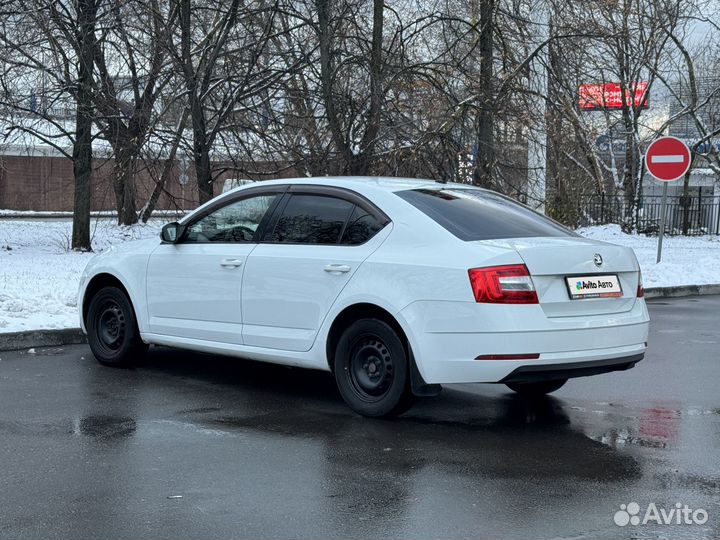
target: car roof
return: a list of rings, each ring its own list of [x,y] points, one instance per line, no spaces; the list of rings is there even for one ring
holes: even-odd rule
[[[448,183],[424,179],[371,176],[324,176],[318,177],[284,178],[279,179],[258,181],[239,186],[221,194],[195,209],[183,217],[180,222],[185,223],[209,207],[229,198],[241,192],[261,187],[271,187],[275,185],[289,185],[324,186],[343,188],[349,189],[367,197],[383,197],[386,203],[398,202],[400,207],[400,199],[391,196],[391,202],[384,196],[396,192],[413,189],[440,189],[455,188],[476,189],[482,191],[489,191],[470,184]],[[382,206],[384,212],[388,210],[387,203]],[[401,204],[405,209],[405,203]],[[374,204],[379,201],[373,200]]]
[[[414,189],[441,189],[445,187],[476,187],[469,184],[447,183],[426,179],[404,178],[373,176],[324,176],[322,177],[310,177],[270,180],[266,180],[254,183],[256,185],[294,184],[345,187],[353,189],[373,188],[385,191],[392,192]],[[246,188],[254,184],[247,184],[236,189]]]

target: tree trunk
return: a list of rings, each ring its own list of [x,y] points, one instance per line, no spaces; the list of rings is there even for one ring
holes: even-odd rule
[[[343,169],[347,174],[353,166],[354,157],[346,139],[340,120],[339,112],[336,106],[333,84],[335,74],[334,69],[332,43],[334,37],[331,25],[331,0],[316,0],[316,7],[318,15],[318,22],[317,26],[320,57],[320,78],[322,99],[333,143],[343,165]]]
[[[140,151],[132,145],[126,133],[118,135],[113,145],[115,158],[114,177],[114,190],[116,203],[117,221],[119,225],[131,225],[138,222],[138,218],[134,172],[135,158]],[[116,132],[124,129],[119,127]]]
[[[136,193],[134,171],[134,167],[128,162],[118,174],[120,175],[119,181],[123,184],[122,197],[118,214],[118,225],[132,225],[138,222],[138,214],[136,202]]]
[[[384,97],[382,43],[383,45],[384,0],[374,0],[373,7],[373,28],[369,70],[370,74],[370,104],[366,129],[363,137],[359,154],[355,156],[352,174],[359,175],[365,175],[369,173],[370,160],[373,155],[377,137],[380,129],[382,105]]]
[[[473,184],[489,187],[492,185],[492,175],[495,162],[494,129],[494,101],[493,82],[494,28],[495,24],[494,13],[494,0],[480,0],[480,26],[479,41],[480,61],[479,88],[480,100],[477,121],[477,159],[473,173]]]
[[[115,197],[116,215],[118,224],[121,224],[121,217],[124,198],[124,181],[121,166],[116,164],[114,172],[113,185],[113,189]]]
[[[96,0],[77,0],[77,6],[80,54],[78,60],[78,82],[76,96],[76,131],[73,149],[73,169],[75,182],[72,242],[72,249],[82,251],[91,251],[90,222],[92,161],[92,126],[93,120],[92,91],[95,39],[94,33],[97,10]]]
[[[199,204],[203,204],[213,198],[213,187],[209,152],[210,150],[207,136],[205,116],[202,103],[195,95],[195,89],[193,85],[190,96],[190,105],[193,133],[193,154],[198,190],[198,198]]]
[[[624,232],[634,232],[637,226],[636,216],[637,202],[637,196],[639,165],[639,151],[635,136],[636,132],[631,115],[630,106],[624,104],[623,109],[623,124],[626,132],[625,141],[626,145],[623,184],[624,195],[626,204],[623,228]]]
[[[198,196],[199,204],[203,204],[213,198],[213,187],[210,160],[204,129],[200,130],[194,130],[194,159],[198,190]]]
[[[198,95],[200,75],[193,65],[192,54],[191,0],[180,0],[181,51],[183,75],[186,88],[188,94],[193,134],[193,156],[196,174],[199,204],[203,204],[213,198],[213,189],[209,153],[209,143],[206,127],[206,121],[202,98]]]
[[[560,169],[564,134],[562,112],[559,108],[561,90],[559,81],[564,80],[564,69],[558,45],[553,41],[548,44],[548,59],[549,65],[547,81],[547,91],[548,95],[546,116],[547,122],[547,145],[545,166],[546,170],[546,214],[567,223],[573,213],[570,209],[571,203],[562,183],[563,176]],[[555,32],[551,22],[548,35],[552,37]]]

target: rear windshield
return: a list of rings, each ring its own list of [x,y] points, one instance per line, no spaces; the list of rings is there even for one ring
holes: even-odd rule
[[[519,204],[504,196],[488,191],[470,188],[447,188],[443,189],[415,189],[396,192],[396,194],[420,210],[457,237],[466,241],[511,238],[534,237],[575,236],[572,232],[558,223]]]

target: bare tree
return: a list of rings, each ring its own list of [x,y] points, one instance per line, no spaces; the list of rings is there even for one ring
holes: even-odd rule
[[[268,61],[266,50],[277,32],[276,17],[280,9],[278,0],[259,0],[248,2],[233,0],[227,4],[205,3],[194,3],[189,0],[175,0],[179,10],[175,34],[175,41],[169,44],[185,87],[192,131],[193,155],[197,180],[199,203],[207,202],[213,195],[213,169],[211,158],[214,145],[229,126],[241,120],[243,116],[256,111],[256,98],[284,77],[284,72]],[[242,112],[246,105],[250,111]]]
[[[711,143],[720,129],[712,114],[715,92],[700,91],[696,70],[710,71],[717,56],[707,50],[704,58],[689,46],[680,23],[703,18],[720,35],[717,23],[701,5],[711,0],[627,0],[569,3],[558,0],[372,0],[230,0],[224,3],[184,0],[78,0],[71,5],[45,0],[4,2],[0,27],[0,110],[7,137],[43,142],[75,162],[78,247],[85,248],[83,226],[88,220],[93,141],[97,157],[112,159],[114,192],[119,224],[147,220],[175,188],[170,183],[189,158],[197,183],[197,199],[173,202],[176,206],[207,202],[214,194],[214,181],[230,177],[265,178],[278,175],[367,174],[421,176],[480,184],[538,204],[543,196],[532,188],[538,153],[547,137],[548,212],[572,224],[583,215],[581,196],[588,191],[624,198],[624,228],[634,229],[642,186],[642,146],[657,130],[657,117],[630,97],[639,82],[647,82],[652,92],[660,83],[679,106],[661,129],[684,117],[697,131],[693,151],[699,160],[720,171],[717,147]],[[578,87],[587,82],[617,82],[622,92],[621,107],[588,113],[578,105]],[[540,8],[550,10],[547,23],[535,16]],[[137,184],[150,175],[149,186]]]
[[[720,54],[720,24],[716,22],[720,7],[711,2],[702,0],[695,2],[687,2],[679,24],[667,30],[673,51],[668,62],[657,70],[656,76],[670,96],[670,116],[655,131],[660,134],[668,130],[688,141],[691,153],[691,161],[695,166],[704,165],[720,177],[720,152],[715,142],[720,133],[720,70],[717,65]],[[682,233],[688,234],[690,226],[690,180],[692,168],[684,175],[681,201],[683,208]],[[690,38],[699,20],[709,25],[711,29],[707,38],[693,45]]]
[[[371,35],[369,41],[361,26],[367,16],[361,3],[345,2],[332,3],[328,0],[316,0],[317,18],[316,30],[319,35],[321,94],[332,139],[337,153],[343,164],[343,171],[349,174],[367,174],[380,126],[380,117],[384,100],[383,69],[383,30],[385,2],[381,0],[372,0]]]
[[[17,132],[22,132],[53,147],[64,156],[73,160],[74,188],[74,209],[72,249],[91,251],[90,228],[91,181],[92,176],[93,76],[96,41],[95,30],[101,15],[101,0],[78,0],[72,4],[60,3],[47,0],[33,0],[28,2],[8,2],[3,6],[7,13],[0,37],[0,52],[4,68],[2,106],[7,115],[6,138]],[[68,114],[57,115],[58,105],[65,105],[74,115],[74,126],[70,124]]]
[[[621,94],[621,105],[618,115],[606,113],[606,124],[609,128],[617,123],[619,130],[623,135],[625,151],[622,157],[622,174],[617,176],[617,188],[622,190],[626,203],[626,212],[623,225],[626,230],[634,230],[636,226],[639,196],[642,188],[643,167],[641,158],[642,132],[641,116],[645,106],[644,100],[634,100],[636,85],[642,81],[647,83],[648,93],[652,89],[658,67],[666,57],[668,34],[677,24],[681,7],[680,0],[623,0],[616,5],[603,4],[576,11],[573,15],[577,17],[575,24],[586,26],[600,37],[589,44],[595,51],[593,62],[589,64],[588,76],[593,76],[602,83],[609,82],[619,83]]]
[[[72,248],[78,250],[91,250],[90,229],[91,183],[93,153],[92,148],[93,102],[92,98],[95,43],[95,28],[97,21],[100,0],[78,0],[76,4],[76,25],[70,13],[57,11],[59,4],[51,4],[51,14],[68,36],[76,35],[77,72],[76,106],[77,110],[76,116],[75,139],[73,149],[73,167],[75,182],[72,242]]]
[[[147,3],[108,0],[108,8],[112,22],[104,29],[102,39],[98,40],[94,55],[98,73],[94,96],[97,112],[95,119],[103,137],[111,144],[114,161],[114,190],[119,224],[129,225],[138,222],[136,176],[138,164],[142,159],[143,148],[152,132],[155,124],[161,120],[156,109],[156,103],[161,93],[172,76],[172,72],[165,69],[166,50],[166,27],[174,23],[178,11],[171,6],[165,19],[158,0],[151,0]]]

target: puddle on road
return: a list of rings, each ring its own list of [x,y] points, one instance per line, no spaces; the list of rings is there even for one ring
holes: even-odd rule
[[[257,414],[234,415],[230,410],[220,414],[200,415],[190,420],[204,427],[203,434],[219,432],[253,441],[255,437],[277,437],[279,447],[312,442],[313,455],[321,457],[328,468],[340,467],[343,474],[347,474],[345,467],[349,461],[364,479],[370,470],[407,477],[426,474],[458,474],[471,477],[525,477],[581,478],[609,482],[638,478],[640,472],[639,465],[632,456],[614,451],[609,446],[594,440],[573,427],[558,400],[547,398],[530,403],[523,399],[511,398],[490,402],[488,414],[461,418],[445,416],[445,411],[420,408],[393,420],[368,420],[349,415],[330,414],[326,411],[285,409]],[[452,402],[472,399],[454,391],[448,396]],[[513,448],[512,466],[508,460],[508,448]]]
[[[600,442],[613,448],[617,448],[627,445],[634,445],[651,448],[662,449],[667,448],[667,441],[660,439],[656,439],[645,437],[632,436],[630,430],[626,429],[613,429],[595,438]]]
[[[178,411],[178,414],[203,414],[217,412],[222,411],[221,407],[201,407],[197,408],[183,409]]]
[[[239,435],[229,431],[203,427],[197,423],[164,419],[162,420],[154,420],[145,425],[151,434],[155,428],[160,428],[164,432],[168,428],[177,433],[183,434],[183,432],[190,433],[197,435],[207,435],[215,437],[233,437]]]
[[[675,405],[634,409],[627,405],[602,402],[596,402],[591,405],[569,407],[574,413],[584,416],[592,414],[602,418],[602,422],[580,420],[580,423],[590,426],[595,425],[595,430],[591,427],[587,433],[592,439],[614,449],[631,446],[665,450],[677,447],[679,434],[684,420],[689,422],[691,418],[720,414],[720,409],[711,409],[695,406],[680,408]]]
[[[93,415],[80,418],[75,421],[75,433],[94,438],[114,439],[127,437],[135,433],[137,426],[136,422],[134,418],[104,415]]]
[[[44,436],[61,435],[78,435],[96,439],[119,439],[128,437],[134,434],[137,427],[134,418],[127,417],[104,415],[91,415],[83,417],[70,419],[60,419],[54,422],[46,422],[0,421],[0,433],[5,432],[16,435]]]

